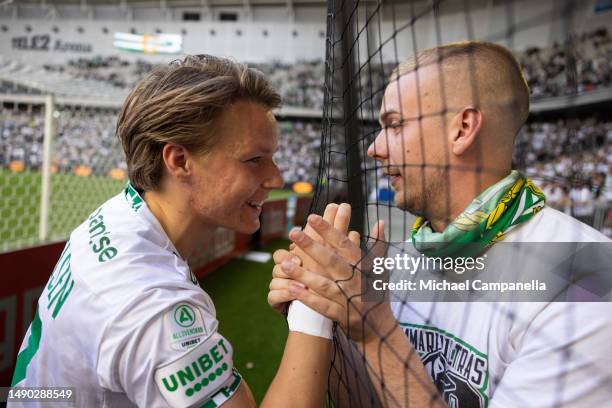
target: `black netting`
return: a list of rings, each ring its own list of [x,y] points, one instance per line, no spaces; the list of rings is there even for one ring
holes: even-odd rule
[[[547,195],[548,205],[609,234],[609,195],[606,188],[611,179],[609,162],[612,131],[605,98],[589,104],[583,98],[610,85],[611,39],[605,28],[578,32],[571,26],[579,5],[571,1],[550,2],[530,14],[518,10],[530,6],[529,2],[440,1],[424,2],[332,0],[328,2],[325,85],[319,175],[311,212],[322,214],[326,204],[348,202],[352,207],[351,230],[360,231],[364,258],[368,256],[375,220],[385,219],[387,254],[405,253],[410,245],[415,213],[426,216],[434,199],[442,225],[447,225],[457,216],[454,184],[475,178],[465,186],[475,198],[504,167],[489,166],[492,144],[474,143],[469,154],[479,163],[474,167],[460,167],[450,137],[453,116],[461,109],[454,94],[462,86],[472,88],[466,104],[485,112],[482,134],[493,137],[500,122],[487,111],[502,89],[482,87],[482,75],[496,75],[495,69],[483,70],[477,49],[462,48],[462,56],[453,60],[453,50],[434,48],[458,41],[490,41],[507,48],[518,62],[530,91],[531,110],[525,124],[517,129],[508,165],[530,178]],[[391,301],[394,314],[420,360],[441,396],[450,407],[487,406],[496,389],[502,405],[512,400],[511,406],[560,406],[568,401],[567,384],[576,379],[576,351],[554,333],[522,299],[507,297],[508,302],[444,302],[434,294],[427,302],[418,302],[408,294],[389,292],[384,302]],[[419,381],[412,358],[395,351],[382,331],[377,354],[364,356],[365,345],[347,338],[345,331],[335,328],[333,360],[328,383],[331,403],[336,407],[385,406],[438,406],[436,398],[413,404]],[[507,385],[507,368],[526,343],[539,343],[539,352],[549,354],[538,362],[556,367],[554,376],[546,378],[524,373],[527,378],[542,378],[540,401],[526,400],[524,390]],[[584,312],[582,304],[566,303],[558,309],[557,328],[572,338],[579,320],[590,313],[596,315],[601,309]],[[501,98],[493,110],[521,116],[521,100]],[[366,296],[362,293],[346,293],[347,311],[360,314],[364,326],[370,325],[367,309],[351,307],[352,300]],[[535,37],[542,27],[550,27],[547,46],[529,46],[529,37],[541,45],[541,39]],[[368,280],[371,273],[357,266],[348,279]],[[395,355],[397,365],[390,367],[375,362],[384,354]],[[593,367],[595,379],[602,384],[611,377],[600,367]],[[438,95],[438,108],[429,107],[428,92]],[[441,122],[435,135],[426,133],[435,119]],[[401,159],[390,157],[392,149],[401,149]],[[392,110],[395,122],[381,115]],[[513,329],[529,339],[515,339]],[[492,337],[503,343],[492,349]],[[383,173],[399,175],[394,182]],[[419,57],[432,49],[434,57]],[[410,68],[394,70],[407,61]],[[457,71],[457,84],[448,76]],[[443,64],[462,65],[448,70]],[[436,146],[438,156],[427,153]],[[403,209],[397,209],[398,199],[404,203]],[[511,131],[499,128],[498,134]],[[543,329],[532,326],[542,322]]]

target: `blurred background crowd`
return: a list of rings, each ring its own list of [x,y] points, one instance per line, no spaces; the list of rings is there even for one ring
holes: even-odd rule
[[[610,85],[612,78],[612,38],[606,28],[600,28],[571,38],[569,42],[563,44],[555,43],[549,48],[531,47],[515,55],[520,63],[534,99],[566,95],[578,92],[586,92]],[[323,89],[322,85],[325,72],[324,62],[320,59],[289,64],[278,62],[248,64],[264,72],[281,94],[285,105],[312,108],[320,110],[323,106]],[[124,90],[132,88],[142,77],[155,68],[155,65],[144,60],[129,61],[116,56],[81,58],[69,61],[68,64],[46,64],[42,66],[46,73],[60,73],[76,79],[98,82]],[[367,69],[360,70],[361,89],[370,95],[374,95],[374,109],[379,109],[384,84],[381,78],[388,77],[396,63],[381,64],[376,61],[368,61]],[[0,69],[18,71],[32,71],[33,67],[25,67],[13,61],[0,61]],[[567,74],[575,70],[567,70],[567,66],[575,66],[576,75]]]
[[[534,121],[526,124],[517,137],[514,161],[514,165],[525,172],[546,193],[548,205],[574,216],[591,225],[603,225],[605,218],[612,220],[603,211],[612,204],[612,122],[591,117],[584,119],[545,121]],[[57,137],[54,141],[52,171],[63,173],[84,171],[89,175],[106,176],[118,172],[119,177],[124,177],[126,169],[121,149],[114,136],[116,114],[111,111],[73,109],[58,112]],[[298,181],[316,183],[317,179],[321,138],[321,124],[317,122],[294,120],[280,120],[279,125],[279,148],[275,156],[287,187]],[[39,113],[6,109],[0,110],[0,167],[9,168],[20,162],[26,169],[38,170],[42,162],[43,116]],[[342,164],[331,160],[331,167]],[[607,231],[612,235],[612,224]]]
[[[522,169],[546,195],[548,205],[573,216],[590,225],[594,225],[600,229],[604,228],[607,235],[612,237],[612,219],[607,209],[612,203],[612,122],[591,117],[586,119],[561,120],[544,122],[534,121],[525,125],[517,137],[514,157],[515,167]]]
[[[565,114],[553,119],[539,119],[532,117],[517,137],[514,164],[532,178],[548,196],[548,204],[612,235],[612,216],[607,209],[612,203],[612,121],[596,114],[567,119]],[[534,100],[588,92],[610,87],[612,64],[612,38],[606,29],[597,29],[573,37],[564,44],[554,43],[548,48],[529,48],[517,54]],[[114,137],[116,109],[65,107],[55,113],[57,120],[57,136],[54,141],[52,172],[100,176],[125,177],[126,170],[121,150]],[[110,85],[118,91],[125,93],[145,75],[155,68],[154,64],[140,60],[132,62],[114,56],[75,59],[65,64],[47,64],[37,68],[25,66],[14,61],[0,60],[0,72],[19,73],[26,76],[36,71],[67,78],[68,87],[71,80]],[[287,188],[299,180],[317,184],[322,127],[320,119],[282,118],[279,122],[280,133],[279,148],[275,158],[282,172]],[[42,162],[43,115],[39,109],[20,109],[15,105],[0,107],[0,168],[38,170]],[[322,60],[287,63],[250,64],[263,72],[282,95],[284,106],[321,110],[323,105],[325,68]],[[360,72],[362,110],[377,114],[385,82],[395,63],[379,64],[371,60],[368,69]],[[0,92],[40,92],[42,91],[0,81]],[[342,161],[330,159],[328,174],[341,174]],[[576,71],[566,69],[572,64]]]
[[[612,66],[612,40],[606,28],[601,28],[572,37],[570,41],[562,45],[556,42],[550,48],[529,48],[516,56],[521,64],[533,98],[540,98],[564,95],[580,92],[591,91],[599,87],[610,86]],[[573,70],[567,70],[568,65],[575,67],[575,78]]]
[[[86,175],[105,176],[115,170],[126,170],[123,153],[119,144],[115,138],[116,112],[110,111],[86,109],[65,109],[57,113],[57,136],[53,141],[52,172],[71,173],[77,169],[89,168],[91,173]],[[44,128],[44,118],[41,112],[29,112],[4,108],[0,110],[0,168],[23,165],[24,169],[39,170],[42,163],[42,151]],[[316,182],[321,131],[320,123],[295,120],[280,120],[279,125],[279,148],[275,155],[275,159],[279,166],[287,187],[298,181]]]

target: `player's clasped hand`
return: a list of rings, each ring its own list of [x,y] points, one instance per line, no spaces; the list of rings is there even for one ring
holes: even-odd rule
[[[282,249],[277,250],[273,255],[275,266],[273,269],[273,277],[269,288],[268,303],[276,310],[286,316],[289,302],[296,299],[289,291],[290,286],[293,285],[302,288],[306,288],[303,284],[290,278],[283,270],[282,265],[283,261],[288,260],[304,266],[306,269],[316,267],[316,262],[293,243],[289,246],[289,251]],[[340,205],[331,202],[326,207],[322,218],[340,232],[347,234],[351,213],[351,208],[349,204],[344,203]],[[308,223],[304,229],[304,233],[311,237],[316,241],[325,244],[322,238],[313,229]],[[359,234],[352,230],[347,236],[359,245]]]
[[[289,276],[284,272],[281,265],[283,261],[288,260],[307,267],[311,266],[315,263],[294,244],[291,244],[290,251],[280,249],[274,252],[273,257],[275,264],[273,271],[273,278],[269,287],[268,303],[276,310],[286,316],[289,302],[295,299],[288,289],[292,285],[297,285],[304,288],[302,283],[291,280]],[[333,203],[326,206],[323,218],[332,224],[341,231],[347,231],[350,218],[350,207],[348,204],[338,205]],[[311,227],[307,225],[304,231],[316,240],[322,243],[322,238],[315,233]]]
[[[299,258],[286,251],[275,254],[275,265],[268,300],[271,305],[278,309],[278,301],[285,302],[296,299],[338,323],[352,340],[365,342],[378,339],[393,330],[397,324],[393,317],[388,303],[374,302],[367,302],[362,299],[361,274],[361,262],[362,254],[359,244],[359,234],[342,232],[333,226],[321,216],[313,214],[308,217],[308,225],[321,240],[312,239],[311,235],[294,228],[289,237],[298,250],[307,255],[310,261],[308,265],[302,264]],[[384,222],[377,222],[373,228],[373,237],[377,243],[384,241]],[[382,245],[374,245],[373,252],[383,252]]]

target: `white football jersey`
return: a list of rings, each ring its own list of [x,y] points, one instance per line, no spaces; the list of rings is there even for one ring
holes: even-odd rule
[[[83,224],[74,230],[38,302],[38,309],[21,347],[12,384],[21,387],[73,387],[78,407],[164,407],[219,406],[233,395],[242,379],[233,366],[231,344],[217,332],[218,323],[214,306],[209,296],[198,286],[197,281],[138,192],[129,183],[125,190],[94,211]]]
[[[423,361],[426,369],[450,407],[456,408],[475,407],[585,407],[607,406],[612,398],[612,354],[609,349],[612,336],[612,302],[410,302],[410,294],[401,292],[405,302],[392,302],[393,313],[404,331]],[[545,207],[540,213],[508,234],[504,242],[611,242],[608,238],[593,229],[558,211]],[[494,251],[488,250],[488,264],[495,264]]]

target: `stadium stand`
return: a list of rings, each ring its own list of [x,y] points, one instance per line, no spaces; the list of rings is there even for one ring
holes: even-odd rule
[[[601,230],[609,217],[607,209],[612,205],[612,123],[608,121],[600,121],[594,118],[583,120],[561,120],[554,122],[532,122],[524,127],[517,138],[514,158],[516,167],[523,169],[541,188],[547,196],[547,204]],[[608,237],[612,231],[607,230]]]
[[[545,190],[550,205],[601,229],[606,218],[598,214],[612,206],[612,122],[590,118],[583,120],[548,122],[532,122],[525,126],[517,138],[517,146],[514,160],[517,167],[522,169]],[[107,175],[113,169],[125,169],[122,153],[114,137],[116,113],[112,111],[71,109],[64,109],[58,116],[57,138],[54,143],[53,162],[58,173],[74,173],[80,166],[91,165],[93,175]],[[320,124],[311,122],[295,120],[291,121],[281,120],[279,124],[279,149],[275,156],[287,187],[298,181],[316,183],[318,164],[317,156],[320,148]],[[26,169],[38,170],[42,162],[43,116],[38,113],[2,109],[0,113],[0,167],[8,169],[11,163],[22,162]]]
[[[612,203],[612,122],[591,118],[583,120],[532,121],[519,133],[514,161],[517,166],[538,181],[549,197],[549,204],[600,229],[606,226],[608,235],[612,236],[612,224],[606,210]],[[52,94],[87,99],[93,96],[101,100],[121,101],[132,86],[155,67],[154,63],[139,59],[132,61],[116,56],[71,59],[67,64],[28,65],[0,57],[0,93]],[[530,47],[517,54],[530,88],[533,101],[610,87],[612,67],[612,39],[607,29],[599,28],[576,36],[565,44],[554,43],[549,47]],[[96,110],[64,109],[59,115],[54,161],[56,171],[68,173],[91,161],[91,157],[104,157],[103,161],[92,168],[92,175],[106,175],[114,169],[125,169],[121,153],[114,139],[115,112],[111,110]],[[321,127],[317,120],[281,120],[279,148],[276,158],[287,186],[299,181],[316,182]],[[320,85],[325,72],[322,59],[292,64],[277,62],[250,64],[265,73],[282,95],[284,105],[321,110],[323,103],[323,90]],[[1,111],[2,123],[0,166],[7,169],[14,162],[21,162],[26,169],[38,169],[41,165],[43,122],[41,114],[5,109]],[[369,102],[361,107],[361,111],[376,112],[381,101],[384,84],[379,82],[391,72],[394,64],[371,61],[360,76],[362,91],[368,93],[360,98]],[[576,64],[576,78],[567,75],[566,64]]]
[[[578,92],[587,92],[603,86],[609,86],[611,81],[612,57],[612,39],[606,28],[600,28],[574,37],[566,44],[554,43],[550,48],[529,48],[517,56],[521,64],[533,98],[553,97]],[[576,65],[576,78],[568,77],[566,66],[571,63]],[[567,53],[569,49],[573,49],[571,53]]]
[[[601,28],[574,36],[571,41],[563,45],[556,43],[547,48],[531,47],[517,54],[534,99],[538,99],[591,91],[610,86],[612,78],[612,39],[607,29]],[[131,61],[114,56],[71,59],[67,64],[44,64],[41,68],[12,62],[4,62],[0,58],[0,79],[11,78],[15,83],[43,91],[51,91],[55,94],[86,98],[91,95],[99,95],[108,99],[121,99],[132,86],[155,67],[153,63],[142,60]],[[321,109],[323,105],[323,91],[320,80],[324,77],[324,64],[321,59],[290,64],[277,62],[249,64],[265,73],[282,95],[285,105]],[[373,106],[364,108],[377,110],[382,98],[383,84],[376,82],[390,74],[394,64],[373,61],[361,73],[362,88],[374,96]],[[576,64],[577,78],[568,77],[566,64]],[[567,53],[571,47],[573,53]],[[366,94],[363,100],[368,99]]]
[[[0,82],[9,82],[15,84],[14,88],[6,87],[2,88],[11,93],[20,93],[23,88],[31,90],[25,93],[32,93],[36,94],[45,93],[51,93],[57,96],[68,96],[76,98],[121,101],[127,96],[128,90],[124,88],[120,88],[110,85],[105,82],[87,78],[76,77],[62,72],[49,70],[39,66],[12,61],[5,61],[0,56]]]
[[[57,172],[64,173],[73,173],[80,166],[92,166],[92,175],[107,175],[113,168],[125,169],[123,154],[115,138],[116,113],[112,111],[71,109],[65,109],[58,113],[57,137],[54,141],[53,163]],[[7,109],[0,109],[0,168],[9,168],[11,163],[22,162],[25,169],[38,170],[42,162],[42,148],[44,121],[43,115],[39,113]],[[298,181],[316,182],[318,165],[317,158],[320,141],[320,124],[300,121],[280,121],[279,149],[275,158],[282,172],[285,182],[288,186]]]
[[[592,117],[580,120],[559,119],[531,120],[518,136],[514,160],[516,166],[538,181],[549,197],[549,204],[600,229],[607,228],[608,235],[612,236],[612,223],[607,209],[612,203],[612,122]],[[71,58],[65,64],[41,60],[41,66],[0,55],[0,94],[41,95],[49,93],[82,101],[106,101],[116,109],[132,87],[159,63],[151,60],[127,58],[116,55]],[[554,42],[549,46],[527,47],[516,53],[530,88],[532,102],[560,99],[565,96],[587,94],[592,91],[610,89],[612,78],[612,38],[607,28],[597,28],[567,37],[565,42]],[[120,150],[114,138],[116,110],[99,108],[87,109],[66,106],[57,112],[57,132],[53,153],[53,172],[75,173],[87,165],[92,175],[108,175],[115,170],[120,176],[125,168]],[[1,110],[0,168],[35,170],[41,167],[44,120],[41,111],[30,107],[25,111],[12,105]],[[317,182],[317,163],[320,146],[321,125],[317,117],[310,118],[298,116],[280,120],[279,150],[276,157],[287,187],[298,181]],[[325,72],[324,60],[316,59],[289,63],[276,60],[249,64],[263,72],[280,92],[285,106],[311,109],[319,113],[324,104],[322,82]],[[359,67],[360,99],[364,104],[359,106],[361,118],[371,122],[381,103],[384,82],[396,63],[380,58],[365,62]],[[328,168],[332,181],[343,172],[336,168],[344,164],[331,159]]]

